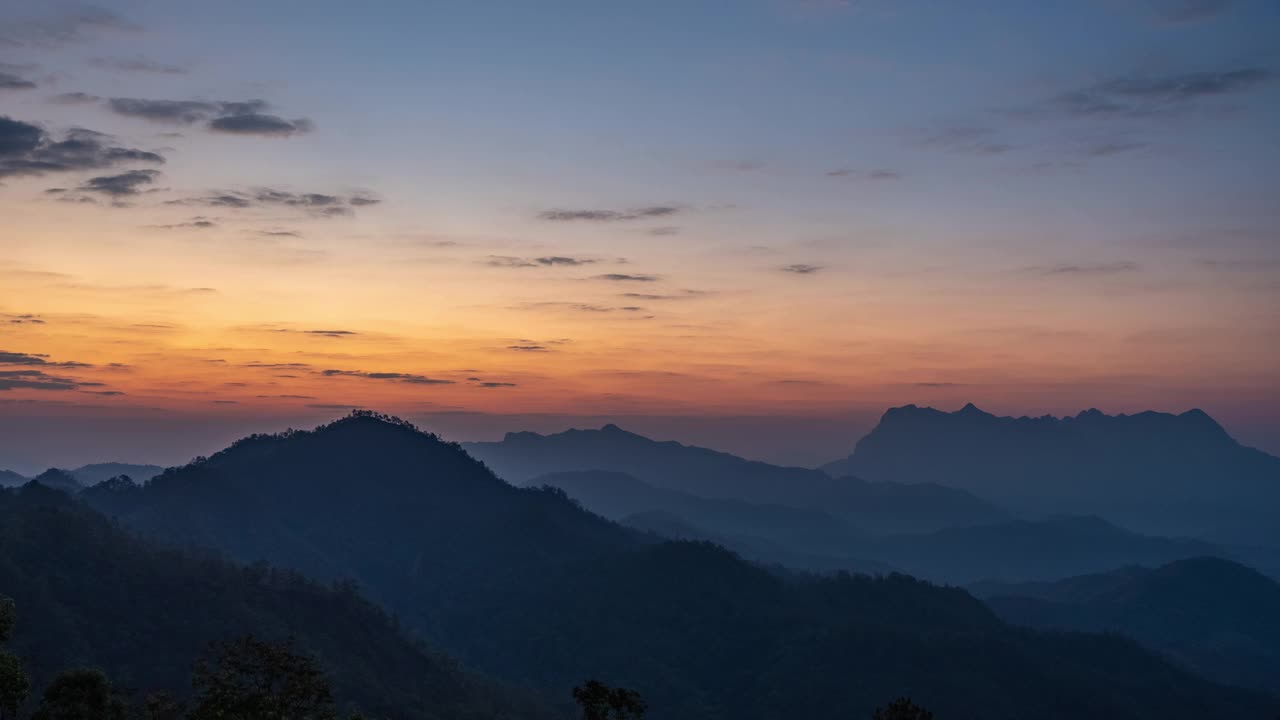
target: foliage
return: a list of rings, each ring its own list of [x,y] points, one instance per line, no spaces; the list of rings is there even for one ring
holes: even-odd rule
[[[103,672],[96,670],[71,670],[59,674],[44,692],[42,701],[30,720],[125,720],[127,713],[126,705]]]
[[[593,679],[587,681],[584,685],[574,688],[573,693],[574,698],[582,710],[582,720],[641,720],[648,707],[637,692],[623,688],[610,687]]]
[[[910,698],[901,697],[889,704],[886,708],[877,708],[873,716],[873,720],[933,720],[934,715],[930,712],[912,702]]]
[[[16,717],[19,708],[25,700],[30,690],[30,683],[22,664],[16,656],[0,648],[0,720],[10,720]],[[16,607],[12,599],[0,596],[0,644],[8,641],[16,621]]]
[[[292,641],[270,643],[246,636],[235,640],[216,644],[197,663],[193,684],[197,694],[195,707],[190,716],[191,720],[334,720],[337,714],[328,681],[314,659],[298,652]]]

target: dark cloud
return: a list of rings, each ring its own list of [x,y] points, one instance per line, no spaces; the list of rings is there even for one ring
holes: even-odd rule
[[[56,362],[48,360],[48,355],[6,351],[0,351],[0,365],[37,366],[71,368],[83,368],[92,367],[90,364],[76,361],[68,361]],[[30,318],[33,316],[25,315],[18,318]]]
[[[914,144],[921,147],[941,149],[950,152],[986,156],[1002,154],[1012,150],[1012,145],[998,141],[993,137],[997,134],[994,129],[982,127],[956,126],[929,133],[917,139]]]
[[[654,282],[660,279],[659,276],[644,274],[608,273],[594,276],[593,279],[624,282]]]
[[[141,56],[136,56],[129,58],[94,58],[89,62],[92,66],[104,69],[126,72],[176,75],[189,73],[188,69],[180,66],[158,62]]]
[[[25,79],[18,75],[7,72],[0,72],[0,90],[10,90],[33,89],[37,87],[35,83]]]
[[[121,391],[116,391],[112,390],[102,391],[82,390],[84,393],[102,396],[121,396],[126,394]]]
[[[302,237],[301,233],[296,231],[272,230],[260,230],[257,234],[267,237],[287,237],[298,238]]]
[[[672,216],[682,211],[682,208],[674,206],[650,206],[625,210],[590,210],[552,209],[541,212],[538,217],[542,220],[568,222],[578,221],[595,222],[612,222],[648,219]]]
[[[432,378],[418,374],[391,372],[370,372],[332,369],[323,370],[320,374],[326,376],[344,376],[420,385],[436,385],[455,384],[452,380]]]
[[[153,170],[134,170],[115,175],[94,177],[89,179],[79,187],[80,191],[99,193],[114,197],[122,197],[140,194],[140,187],[152,184],[160,172]]]
[[[1143,149],[1149,147],[1149,143],[1132,141],[1111,141],[1093,144],[1083,148],[1082,154],[1092,157],[1105,157],[1112,156]]]
[[[108,108],[117,114],[161,123],[187,125],[202,123],[211,131],[230,134],[282,137],[310,131],[314,125],[307,119],[288,120],[268,113],[269,104],[263,100],[232,101],[162,100],[131,98],[112,98],[107,101]]]
[[[824,269],[824,266],[800,263],[783,266],[780,271],[796,274],[806,275],[816,273]]]
[[[1061,264],[1046,266],[1033,266],[1027,270],[1044,275],[1067,275],[1071,274],[1096,275],[1116,274],[1136,272],[1140,270],[1140,266],[1136,262],[1126,261],[1084,264]]]
[[[676,226],[662,226],[649,229],[645,232],[649,235],[658,237],[665,236],[673,236],[679,234],[680,228]]]
[[[108,135],[82,128],[73,128],[60,140],[55,139],[38,126],[0,115],[0,177],[28,175],[37,176],[49,173],[104,169],[132,163],[163,164],[164,158],[156,153],[114,145]]]
[[[8,391],[18,389],[26,389],[56,391],[70,391],[88,387],[102,387],[103,383],[81,381],[73,378],[50,375],[42,370],[32,369],[12,370],[0,371],[0,391]]]
[[[15,315],[0,315],[0,317],[5,317],[10,324],[45,324],[44,320],[33,314],[19,314]]]
[[[918,382],[912,384],[916,387],[931,388],[963,387],[965,384],[949,382]]]
[[[8,18],[0,26],[0,47],[55,47],[82,41],[103,31],[133,30],[137,28],[110,11],[96,6],[74,6],[40,17]]]
[[[98,96],[89,94],[82,92],[70,92],[59,94],[49,98],[49,102],[56,104],[70,105],[96,103],[102,99]]]
[[[363,194],[346,196],[318,193],[299,193],[272,188],[257,188],[244,191],[220,191],[209,195],[166,201],[172,205],[199,206],[238,209],[266,206],[273,206],[295,208],[317,217],[334,217],[352,215],[355,207],[364,207],[378,202]],[[289,232],[263,231],[259,234],[270,236],[290,236]]]
[[[303,399],[312,400],[317,399],[313,396],[302,395],[294,394],[280,394],[276,395],[257,395],[256,398],[285,399]]]
[[[230,134],[272,136],[289,136],[294,134],[307,132],[314,128],[310,120],[302,119],[286,120],[278,116],[259,113],[247,113],[219,117],[210,121],[208,127],[212,131]]]
[[[511,345],[506,347],[509,350],[520,352],[548,352],[550,349],[543,345],[531,344],[525,345]]]
[[[901,178],[901,174],[893,170],[883,169],[874,169],[864,173],[850,169],[845,168],[829,171],[825,174],[829,177],[839,178],[848,177],[862,177],[868,180],[879,181],[883,181],[896,180]]]
[[[496,388],[517,387],[517,383],[503,382],[493,382],[489,381],[487,382],[479,382],[476,386],[483,388]]]
[[[654,294],[630,292],[620,294],[621,297],[637,300],[661,301],[666,300],[684,300],[711,295],[713,293],[709,291],[689,290],[684,290],[677,294]]]
[[[1178,112],[1190,108],[1199,100],[1243,92],[1272,81],[1275,73],[1262,67],[1245,67],[1231,70],[1214,72],[1194,72],[1161,76],[1131,76],[1112,78],[1087,87],[1065,93],[1054,99],[1054,106],[1071,115],[1097,117],[1144,117]]]
[[[546,256],[529,259],[521,257],[490,255],[484,264],[496,267],[521,268],[557,266],[578,266],[597,263],[596,259],[570,257],[566,256]]]
[[[1165,22],[1173,24],[1181,24],[1198,22],[1208,20],[1225,12],[1235,5],[1235,0],[1158,0],[1155,10],[1159,19]]]
[[[217,227],[217,222],[201,216],[197,216],[188,221],[180,223],[156,225],[148,226],[154,229],[208,229]]]

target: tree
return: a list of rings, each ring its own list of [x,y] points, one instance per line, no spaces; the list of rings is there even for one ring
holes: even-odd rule
[[[125,703],[115,692],[105,674],[97,670],[82,669],[63,672],[57,676],[45,691],[40,705],[32,716],[32,720],[125,720],[127,713]]]
[[[637,692],[623,688],[612,688],[593,679],[587,681],[584,685],[573,688],[573,697],[581,708],[583,720],[641,720],[648,707]]]
[[[272,643],[246,636],[230,642],[215,643],[197,664],[192,683],[198,697],[190,720],[336,720],[337,715],[328,680],[313,659],[297,651],[291,641]]]
[[[18,658],[4,650],[0,650],[0,720],[12,720],[17,717],[18,709],[26,699],[30,689],[30,682]],[[13,601],[8,598],[0,597],[0,644],[8,641],[16,619],[16,610]]]
[[[913,703],[910,698],[900,697],[886,708],[877,708],[873,716],[873,720],[933,720],[933,713]]]

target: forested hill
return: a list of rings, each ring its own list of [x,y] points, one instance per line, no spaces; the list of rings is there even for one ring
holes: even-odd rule
[[[889,698],[909,693],[945,718],[1200,718],[1230,713],[1262,717],[1280,713],[1280,700],[1211,684],[1179,670],[1130,642],[1113,637],[1045,634],[1008,627],[969,594],[901,577],[779,578],[713,545],[686,543],[651,544],[635,533],[587,512],[560,492],[514,488],[452,444],[388,418],[358,414],[312,431],[249,438],[208,459],[166,472],[141,489],[124,485],[106,493],[121,521],[167,540],[216,546],[246,561],[261,558],[324,576],[351,575],[413,628],[464,663],[508,681],[560,691],[590,677],[635,689],[649,701],[654,720],[762,720],[780,717],[865,717]]]
[[[193,554],[159,549],[137,539],[63,493],[33,483],[16,490],[0,490],[0,596],[13,597],[19,613],[11,649],[21,658],[38,692],[57,672],[80,667],[101,668],[116,685],[144,693],[163,689],[181,696],[190,691],[192,665],[209,643],[248,634],[268,639],[296,638],[301,649],[317,657],[331,677],[339,704],[355,706],[376,717],[430,720],[441,718],[526,718],[533,720],[555,717],[541,703],[460,671],[454,662],[407,639],[388,615],[362,598],[352,585],[319,585],[294,572],[231,564],[208,552]]]

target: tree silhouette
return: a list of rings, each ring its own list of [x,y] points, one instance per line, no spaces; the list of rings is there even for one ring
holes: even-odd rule
[[[933,713],[915,704],[910,698],[900,697],[885,708],[877,708],[873,716],[873,720],[933,720]]]
[[[336,720],[337,715],[328,680],[313,659],[297,651],[291,641],[272,643],[246,636],[233,641],[213,644],[205,656],[198,661],[192,683],[197,693],[196,705],[190,716],[192,720]]]
[[[644,716],[647,706],[638,693],[627,689],[610,687],[593,679],[587,681],[584,685],[573,688],[573,696],[582,710],[582,720],[640,720]]]
[[[58,675],[44,692],[41,704],[30,720],[125,720],[127,713],[125,703],[115,692],[105,674],[97,670],[69,670]]]
[[[18,658],[10,653],[0,649],[0,720],[11,720],[17,717],[18,709],[26,699],[30,689],[30,682]],[[16,610],[13,601],[8,598],[0,597],[0,643],[7,642],[16,619]]]

